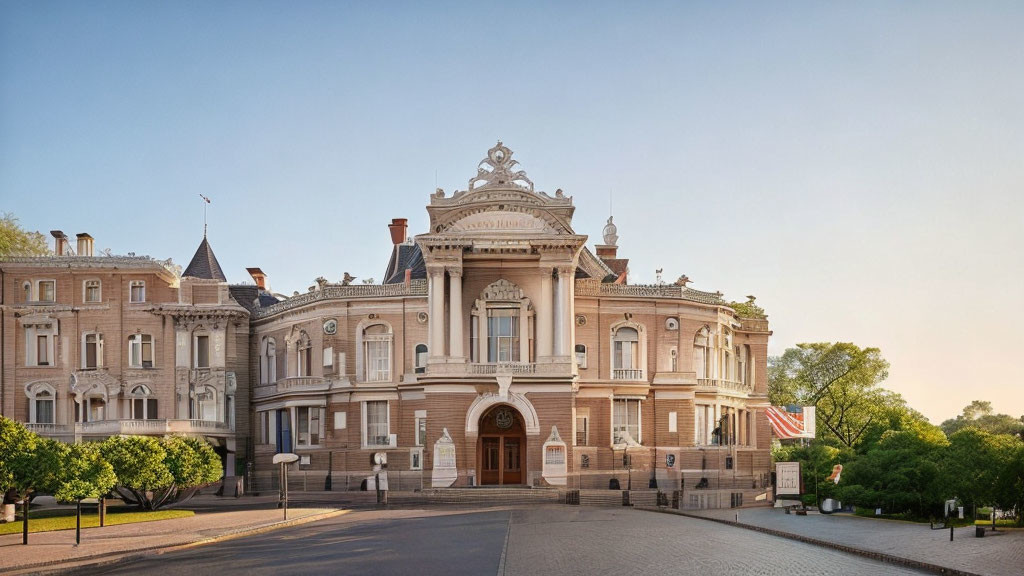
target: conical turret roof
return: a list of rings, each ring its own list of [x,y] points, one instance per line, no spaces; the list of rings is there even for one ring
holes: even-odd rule
[[[205,235],[195,254],[183,274],[184,277],[192,277],[201,279],[216,280],[227,282],[227,280],[216,257],[213,252]]]

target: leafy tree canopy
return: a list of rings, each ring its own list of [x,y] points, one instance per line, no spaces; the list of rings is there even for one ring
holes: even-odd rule
[[[174,479],[165,463],[166,452],[158,439],[144,436],[112,436],[104,441],[99,447],[103,456],[113,467],[119,485],[130,489],[144,492],[168,487],[173,483]]]
[[[38,437],[19,423],[6,417],[0,416],[0,470],[0,495],[5,495],[11,489],[18,490],[23,481],[22,467],[26,459],[30,458],[36,447]]]
[[[163,444],[167,455],[165,461],[176,485],[180,488],[189,488],[207,485],[220,479],[223,471],[220,459],[208,443],[196,438],[180,437],[172,437],[164,440]]]
[[[21,228],[16,217],[10,213],[1,213],[0,218],[0,257],[13,256],[37,256],[50,254],[45,236],[37,231],[32,233]]]
[[[96,445],[89,443],[68,445],[68,452],[63,464],[58,487],[54,495],[59,501],[74,501],[89,498],[100,498],[111,490],[118,480],[111,465],[102,456]]]
[[[994,434],[1007,434],[1016,435],[1024,438],[1024,416],[1017,418],[1004,414],[995,414],[991,402],[976,400],[963,409],[962,413],[955,418],[943,422],[939,425],[947,435],[952,435],[956,432],[967,427],[973,427]]]

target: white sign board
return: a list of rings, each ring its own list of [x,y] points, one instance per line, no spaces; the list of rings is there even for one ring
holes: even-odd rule
[[[778,462],[775,464],[776,472],[776,495],[800,495],[800,462]]]
[[[566,444],[561,439],[556,426],[552,426],[551,434],[542,447],[544,455],[542,474],[543,478],[551,485],[566,485],[567,465],[566,455],[567,451]]]
[[[453,485],[457,479],[458,475],[456,465],[456,448],[447,428],[444,428],[441,437],[435,442],[433,456],[433,464],[431,478],[431,483],[432,487],[449,487]]]

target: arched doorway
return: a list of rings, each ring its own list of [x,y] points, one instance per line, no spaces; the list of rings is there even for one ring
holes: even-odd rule
[[[483,485],[513,485],[524,484],[526,480],[526,437],[523,419],[517,410],[508,405],[503,404],[492,407],[479,420],[479,436],[477,448],[477,464],[479,483]]]

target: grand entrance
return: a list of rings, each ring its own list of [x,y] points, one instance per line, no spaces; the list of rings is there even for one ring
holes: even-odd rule
[[[481,418],[479,424],[479,437],[477,449],[477,464],[479,483],[483,485],[493,485],[524,484],[526,480],[526,438],[523,420],[517,410],[507,405],[498,405],[487,411]]]

